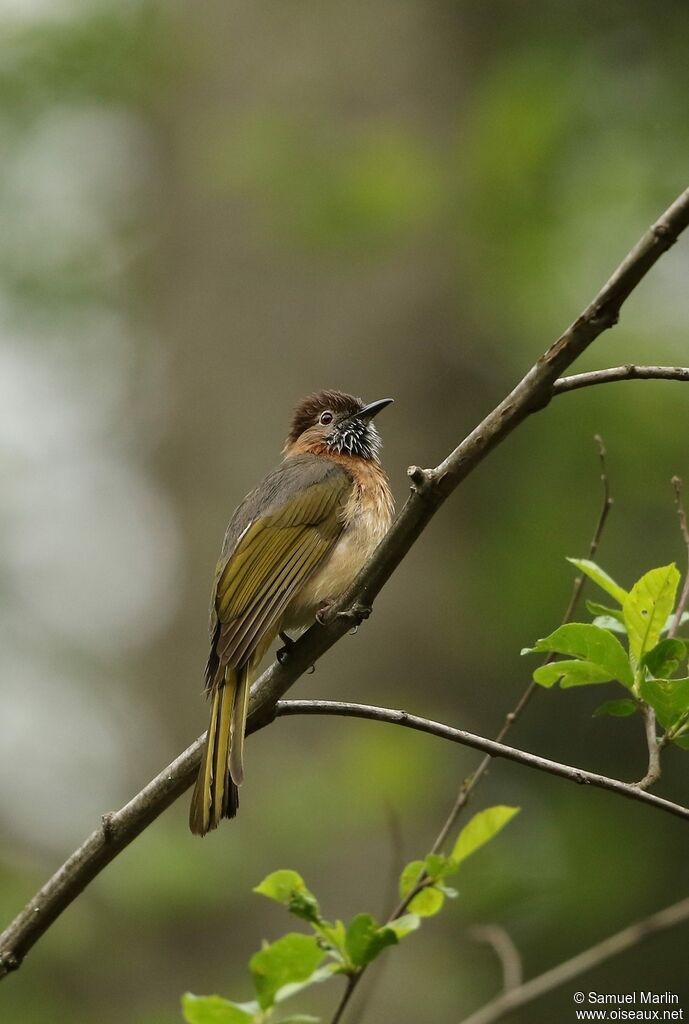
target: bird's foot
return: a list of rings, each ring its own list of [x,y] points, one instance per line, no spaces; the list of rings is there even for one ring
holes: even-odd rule
[[[330,616],[329,614],[335,603],[333,599],[324,599],[319,605],[315,615],[316,621],[322,626],[326,625]]]
[[[356,602],[345,610],[336,612],[334,617],[343,619],[352,625],[352,634],[356,632],[360,624],[370,616],[372,610],[369,605],[364,605]],[[320,604],[315,616],[317,622],[321,625],[325,626],[333,617],[332,610],[335,604],[334,599],[327,599]]]

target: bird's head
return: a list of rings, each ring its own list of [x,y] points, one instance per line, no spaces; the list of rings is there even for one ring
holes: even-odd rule
[[[336,390],[325,390],[308,396],[297,405],[294,412],[290,431],[285,446],[285,453],[308,452],[319,454],[335,454],[377,460],[381,444],[380,437],[372,421],[379,412],[394,400],[384,399],[367,404],[357,397]]]

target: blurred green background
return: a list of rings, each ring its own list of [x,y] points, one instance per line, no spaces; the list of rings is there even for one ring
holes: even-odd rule
[[[0,593],[0,912],[3,925],[107,811],[122,804],[205,727],[207,710],[201,695],[210,582],[226,521],[237,502],[277,460],[292,404],[323,385],[397,401],[381,420],[386,465],[401,504],[407,464],[433,465],[451,449],[583,307],[652,219],[686,186],[689,12],[685,0],[546,3],[408,0],[168,3],[1,0],[0,7]],[[175,1024],[183,990],[249,999],[248,956],[290,928],[284,912],[249,891],[269,870],[299,869],[332,917],[387,910],[394,871],[429,847],[475,755],[431,738],[364,722],[290,718],[250,739],[241,817],[202,842],[187,833],[187,798],[165,814],[68,910],[0,991],[2,1024]],[[518,650],[558,624],[572,583],[565,555],[584,555],[601,500],[593,433],[606,439],[615,505],[599,559],[624,586],[653,565],[685,559],[668,484],[673,472],[689,478],[686,431],[689,392],[678,383],[627,383],[561,397],[494,453],[444,508],[382,593],[371,622],[336,647],[294,693],[385,703],[492,735],[528,680]],[[524,811],[506,833],[464,870],[460,900],[386,957],[366,1014],[371,1023],[457,1022],[497,990],[500,972],[492,952],[467,934],[476,922],[500,922],[520,946],[529,976],[686,893],[689,834],[679,820],[504,763],[494,765],[474,804],[519,803]],[[644,745],[639,722],[590,718],[608,688],[537,694],[513,741],[538,753],[632,780],[644,773]],[[683,238],[628,301],[619,327],[594,345],[580,369],[627,361],[687,364],[689,242]],[[584,978],[585,990],[671,989],[688,1000],[685,932],[663,935]],[[570,1020],[572,984],[513,1016],[530,1024]],[[688,755],[671,749],[659,792],[686,802]],[[300,1001],[304,1011],[332,1013],[337,988],[324,985]]]

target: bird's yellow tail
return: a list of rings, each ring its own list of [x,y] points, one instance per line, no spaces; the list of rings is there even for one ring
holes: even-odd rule
[[[189,823],[192,833],[202,835],[215,828],[223,817],[231,818],[236,815],[239,804],[238,787],[243,779],[243,750],[249,691],[249,666],[245,665],[239,669],[226,669],[224,682],[216,688],[213,694],[210,721],[204,750],[191,802]]]

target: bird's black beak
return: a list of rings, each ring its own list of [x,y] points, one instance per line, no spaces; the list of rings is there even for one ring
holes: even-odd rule
[[[393,403],[393,399],[388,398],[375,401],[366,405],[364,408],[353,414],[351,418],[361,419],[367,422],[374,418],[380,412],[389,405]]]

